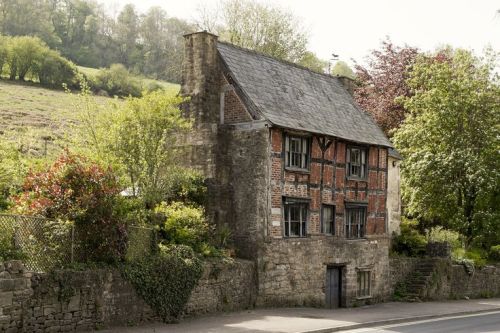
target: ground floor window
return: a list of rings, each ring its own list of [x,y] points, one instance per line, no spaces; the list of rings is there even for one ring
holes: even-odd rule
[[[366,230],[366,206],[354,206],[346,208],[345,225],[346,238],[364,238]]]
[[[371,295],[371,272],[369,271],[359,271],[357,274],[358,289],[357,296],[360,297],[367,297]]]
[[[308,203],[289,199],[284,199],[284,233],[285,237],[306,237],[306,229],[308,213]]]

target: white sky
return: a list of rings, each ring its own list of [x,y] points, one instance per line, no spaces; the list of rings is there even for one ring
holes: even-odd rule
[[[329,0],[269,0],[265,2],[289,9],[302,20],[309,33],[309,48],[321,58],[328,60],[332,52],[338,54],[341,60],[348,61],[353,58],[361,63],[371,50],[379,47],[381,40],[388,36],[398,45],[405,43],[412,46],[416,46],[423,50],[431,50],[442,45],[449,44],[454,47],[462,47],[482,51],[485,46],[490,45],[496,50],[500,50],[500,11],[500,0]],[[191,20],[196,17],[196,10],[201,2],[215,6],[219,0],[100,0],[107,6],[116,10],[126,3],[133,3],[139,11],[146,11],[150,6],[157,5],[163,7],[169,15]]]

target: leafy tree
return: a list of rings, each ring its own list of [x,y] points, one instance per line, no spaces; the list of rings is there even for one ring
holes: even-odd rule
[[[133,65],[139,55],[138,45],[139,31],[139,17],[136,12],[135,7],[131,4],[127,4],[122,10],[118,16],[115,29],[116,39],[117,45],[120,53],[119,58],[120,62],[129,67]]]
[[[324,60],[318,58],[313,52],[307,51],[306,51],[298,63],[299,64],[303,66],[307,67],[314,71],[321,73],[324,73],[326,68],[328,67],[328,62]]]
[[[9,52],[10,46],[10,37],[0,35],[0,78],[4,70],[3,69],[4,65],[7,63],[8,59]]]
[[[37,74],[41,85],[60,88],[64,84],[68,87],[73,87],[77,86],[77,79],[75,74],[77,70],[73,63],[64,58],[56,51],[47,48],[41,52],[40,62],[34,72],[34,74]]]
[[[26,76],[30,70],[32,71],[36,65],[41,59],[41,54],[45,46],[43,42],[39,38],[24,36],[22,37],[17,37],[12,41],[10,51],[9,59],[10,75],[10,79],[13,80],[18,76],[21,81],[25,80]]]
[[[375,120],[387,135],[391,136],[394,129],[396,129],[401,125],[405,118],[406,112],[405,108],[399,103],[395,99],[400,96],[411,97],[411,90],[407,83],[407,79],[418,54],[418,49],[407,46],[401,47],[394,45],[389,39],[382,42],[381,49],[372,51],[371,56],[368,60],[368,69],[356,63],[355,69],[359,86],[355,91],[355,99],[362,108],[373,116]]]
[[[355,73],[353,71],[346,62],[342,61],[337,61],[335,65],[331,70],[331,74],[337,76],[342,76],[350,78],[354,80],[356,77]]]
[[[255,50],[277,58],[293,62],[299,62],[306,54],[307,36],[298,19],[290,12],[265,4],[249,0],[225,0],[221,2],[221,12],[211,13],[218,17],[211,19],[203,16],[198,24],[202,28],[211,31],[210,29],[218,29],[212,32],[217,33],[222,39],[239,46]],[[210,27],[202,25],[209,23]],[[219,22],[213,24],[211,22]]]
[[[125,104],[117,105],[108,109],[104,112],[100,112],[101,108],[88,100],[80,106],[83,116],[82,122],[83,145],[88,145],[91,154],[116,166],[125,176],[126,186],[132,189],[133,195],[138,196],[142,199],[146,208],[152,209],[160,202],[171,189],[171,181],[172,173],[176,166],[177,148],[177,139],[182,132],[188,130],[191,124],[181,114],[179,106],[183,99],[179,97],[160,91],[145,94],[143,98],[128,98]]]
[[[408,112],[406,119],[394,136],[396,146],[403,156],[402,173],[403,194],[409,214],[453,229],[465,235],[468,246],[474,243],[485,248],[500,243],[500,194],[500,158],[499,154],[500,122],[500,90],[497,76],[494,71],[497,61],[496,57],[477,58],[470,51],[446,49],[429,56],[420,56],[414,64],[407,83],[411,90],[407,97],[402,97],[404,107]]]

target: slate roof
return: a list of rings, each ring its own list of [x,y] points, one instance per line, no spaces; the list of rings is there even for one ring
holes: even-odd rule
[[[259,113],[272,124],[282,127],[332,136],[360,143],[392,147],[391,143],[369,115],[360,109],[338,79],[330,75],[317,73],[302,67],[226,43],[218,42],[217,48],[224,64],[230,73],[231,78],[235,83],[241,96],[251,113]]]

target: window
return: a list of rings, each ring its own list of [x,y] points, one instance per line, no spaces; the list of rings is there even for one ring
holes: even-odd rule
[[[285,145],[285,149],[286,153],[285,157],[286,161],[285,165],[290,168],[303,169],[305,170],[309,168],[309,142],[308,138],[293,136],[286,136]]]
[[[345,230],[346,234],[346,238],[362,238],[365,236],[366,216],[366,207],[354,206],[356,207],[350,207],[346,208],[346,214],[345,219],[346,223]]]
[[[322,232],[325,234],[335,235],[335,206],[327,205],[323,205],[322,208],[322,222],[321,220],[322,228]]]
[[[357,276],[358,289],[357,296],[360,297],[368,297],[372,294],[370,294],[371,282],[371,272],[369,271],[358,271]]]
[[[347,157],[346,155],[347,163],[347,173],[348,177],[352,177],[356,178],[365,179],[367,174],[366,169],[366,149],[354,147],[349,147],[347,150]]]
[[[308,212],[308,203],[304,202],[296,201],[288,199],[289,200],[285,199],[284,206],[284,217],[285,237],[306,237],[306,224]]]

